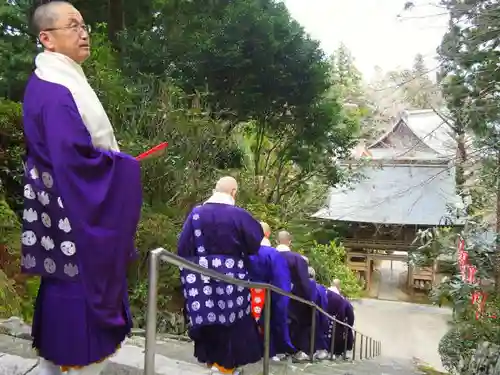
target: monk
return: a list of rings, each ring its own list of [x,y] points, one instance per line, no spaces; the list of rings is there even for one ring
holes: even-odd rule
[[[269,239],[271,232],[269,225],[262,221],[261,224],[264,234],[258,254],[250,256],[250,274],[252,281],[254,281],[271,284],[287,292],[291,293],[291,284],[290,273],[286,262],[276,249],[272,247]],[[278,361],[284,357],[283,355],[296,353],[296,351],[291,343],[287,321],[289,298],[276,293],[272,293],[271,300],[271,329],[270,354],[273,360]],[[258,321],[262,331],[264,327],[262,313],[265,302],[265,290],[255,290],[253,293],[253,312]]]
[[[348,300],[344,297],[345,302],[346,300],[346,304],[345,311],[346,319],[345,319],[347,324],[352,327],[354,326],[355,319],[354,308],[350,301]],[[347,351],[352,351],[353,347],[354,339],[354,334],[352,330],[353,329],[347,328],[345,331],[347,338]]]
[[[338,279],[334,279],[332,285],[329,289],[330,290],[340,295],[341,294],[340,289],[341,291],[340,284],[340,280]]]
[[[315,301],[316,290],[311,283],[308,276],[308,265],[304,257],[297,253],[291,251],[291,236],[289,232],[281,230],[278,234],[278,240],[279,244],[276,248],[282,257],[286,260],[290,273],[292,285],[292,293],[300,297],[310,301]],[[309,356],[305,353],[309,351],[309,335],[312,318],[312,311],[310,307],[300,302],[292,300],[289,305],[289,327],[292,343],[298,350],[294,356],[294,360],[299,361],[304,361],[309,360]]]
[[[328,289],[327,294],[328,301],[327,308],[328,313],[335,316],[337,320],[353,326],[354,322],[354,314],[352,305],[346,298],[335,292]],[[346,336],[347,338],[347,351],[352,350],[353,344],[353,334],[352,330],[340,324],[335,324],[334,341],[334,349],[333,354],[337,356],[343,355],[346,350]],[[334,326],[333,322],[330,321],[328,336],[329,340],[331,340]]]
[[[263,310],[265,298],[265,290],[261,289],[251,289],[251,302],[252,314],[257,321],[259,321]],[[271,230],[269,225],[264,222],[260,222],[264,233],[264,237],[261,242],[261,247],[264,246],[272,247],[271,243],[269,239],[271,234]],[[256,275],[252,275],[252,279],[256,280],[263,278],[257,273]],[[259,258],[258,256],[254,256],[254,261],[250,264],[258,262]],[[252,272],[259,272],[258,267],[252,267]]]
[[[328,351],[330,347],[328,338],[329,324],[329,319],[322,312],[316,311],[316,326],[315,337],[316,339],[314,349],[314,359],[323,360],[328,358]],[[315,269],[309,266],[309,276],[313,285],[316,291],[314,294],[315,298],[314,302],[325,311],[328,312],[328,302],[327,289],[322,285],[315,281],[316,275]],[[308,333],[310,334],[310,329]]]
[[[24,96],[23,117],[26,150],[24,182],[24,202],[21,263],[23,272],[41,276],[41,283],[35,307],[32,332],[33,346],[41,357],[39,375],[59,375],[63,369],[71,375],[95,375],[100,373],[106,364],[104,360],[115,352],[130,331],[132,324],[128,303],[126,273],[129,264],[135,257],[134,238],[142,206],[140,166],[134,158],[120,151],[110,122],[97,96],[90,86],[80,65],[90,56],[90,43],[87,28],[81,15],[71,4],[61,1],[54,1],[36,8],[31,22],[44,49],[35,59],[36,69],[28,81]]]
[[[181,276],[185,299],[185,308],[189,323],[189,335],[195,343],[194,355],[198,360],[211,368],[213,374],[240,374],[238,367],[259,361],[262,357],[262,341],[257,324],[251,314],[250,295],[249,289],[229,284],[182,269]],[[202,205],[195,207],[188,216],[184,224],[178,243],[178,254],[183,257],[202,266],[241,280],[249,280],[248,257],[258,253],[263,235],[262,226],[245,210],[234,205],[238,187],[236,180],[231,177],[223,177],[217,182],[213,195]]]

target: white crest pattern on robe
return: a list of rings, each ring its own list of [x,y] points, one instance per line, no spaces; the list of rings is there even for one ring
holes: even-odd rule
[[[36,268],[41,269],[48,275],[57,277],[72,278],[76,277],[79,273],[74,257],[76,253],[76,247],[70,234],[71,230],[71,224],[65,213],[61,198],[53,194],[55,183],[54,179],[48,171],[42,171],[42,168],[30,165],[25,171],[25,181],[24,194],[26,199],[23,214],[23,231],[21,238],[24,253],[21,259],[21,267],[28,272]],[[36,248],[43,248],[43,257],[37,261],[34,255]]]
[[[186,303],[186,309],[191,327],[212,324],[220,324],[225,325],[234,323],[236,319],[240,319],[251,313],[250,301],[251,297],[248,289],[212,279],[206,276],[183,269],[181,269],[181,282],[183,286]],[[196,256],[189,259],[205,268],[211,269],[242,280],[248,280],[248,274],[243,260],[221,255],[207,255],[203,242],[203,232],[199,223],[200,215],[195,207],[191,216],[193,225],[196,250]]]

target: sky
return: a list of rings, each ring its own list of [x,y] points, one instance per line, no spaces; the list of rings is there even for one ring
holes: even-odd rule
[[[447,28],[448,17],[444,9],[438,6],[431,0],[414,0],[415,6],[411,11],[402,12],[406,0],[283,0],[290,12],[293,18],[297,20],[313,38],[320,41],[322,49],[328,54],[332,53],[340,43],[344,43],[354,56],[356,65],[367,80],[373,76],[375,65],[386,71],[396,69],[400,67],[407,68],[411,67],[415,55],[421,53],[425,58],[426,64],[429,70],[436,68],[439,64],[436,60],[436,51]]]

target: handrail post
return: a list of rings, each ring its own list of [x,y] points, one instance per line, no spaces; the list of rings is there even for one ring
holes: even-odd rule
[[[373,354],[372,347],[373,340],[370,336],[369,346],[369,350],[370,358],[373,358]]]
[[[344,325],[344,332],[345,338],[343,356],[343,360],[346,360],[347,358],[347,353],[348,339],[349,329],[348,327]],[[346,318],[344,321],[345,322],[347,322]]]
[[[271,314],[271,290],[267,288],[265,290],[264,315],[264,346],[263,369],[263,375],[269,375],[270,367],[270,336]]]
[[[336,322],[336,320],[333,320],[332,328],[331,333],[330,352],[330,358],[332,361],[334,357],[335,341]]]
[[[312,362],[314,361],[315,345],[316,316],[316,308],[315,306],[311,306],[312,313],[311,322],[311,326],[310,345],[310,361]]]
[[[357,331],[353,330],[353,338],[352,355],[352,360],[355,360],[356,350]]]
[[[368,337],[366,338],[365,349],[365,359],[368,359]]]
[[[157,249],[150,252],[149,261],[148,294],[146,328],[144,375],[155,375],[155,357],[157,313],[157,296],[158,292],[159,266],[159,260],[162,250],[163,249]]]
[[[360,360],[364,359],[363,358],[363,352],[362,354],[363,348],[363,334],[361,334],[360,341]]]

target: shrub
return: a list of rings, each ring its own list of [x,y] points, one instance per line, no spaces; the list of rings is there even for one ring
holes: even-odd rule
[[[39,282],[38,278],[30,278],[20,274],[20,264],[19,260],[20,248],[20,223],[14,213],[0,195],[0,302],[0,317],[8,317],[13,315],[22,316],[25,321],[32,321],[34,302],[38,289]]]
[[[22,113],[21,104],[0,98],[0,190],[5,193],[4,198],[8,204],[15,212],[19,212],[22,206],[21,181],[23,171],[22,162],[22,155],[24,148],[22,126]]]
[[[339,279],[341,283],[342,293],[350,298],[359,297],[361,293],[362,288],[354,272],[349,269],[345,262],[346,251],[344,247],[332,241],[328,244],[324,245],[315,242],[313,246],[303,252],[309,259],[310,265],[316,270],[316,280],[326,286],[330,286],[334,279]]]
[[[17,292],[15,288],[14,281],[8,278],[4,272],[0,268],[0,318],[8,318],[12,316],[19,316],[22,314],[21,299]]]

